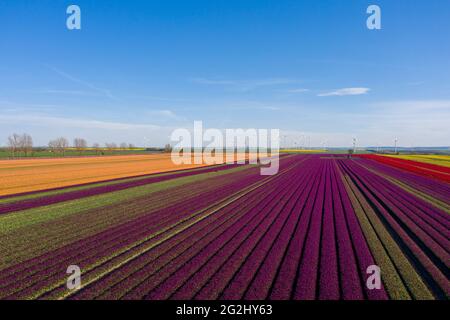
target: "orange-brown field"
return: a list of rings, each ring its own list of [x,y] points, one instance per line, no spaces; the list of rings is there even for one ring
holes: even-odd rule
[[[0,161],[0,196],[66,186],[112,179],[147,174],[177,170],[205,166],[196,164],[186,165],[174,165],[171,160],[170,154],[156,154],[154,155],[136,155],[68,158],[11,160],[4,160]]]
[[[191,164],[175,165],[172,161],[169,153],[165,154],[112,156],[41,159],[0,160],[0,196],[69,186],[87,183],[154,173],[159,173],[206,166],[206,164]],[[243,157],[249,158],[248,153]]]

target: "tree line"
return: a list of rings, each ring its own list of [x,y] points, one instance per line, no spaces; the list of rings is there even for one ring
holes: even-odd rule
[[[33,141],[32,136],[26,133],[20,134],[14,133],[8,137],[7,147],[12,157],[18,156],[22,154],[26,156],[33,153]],[[56,154],[58,153],[64,156],[66,152],[69,148],[75,149],[80,155],[84,150],[88,149],[88,144],[86,140],[82,138],[75,138],[71,147],[68,139],[64,137],[59,137],[49,141],[47,150]],[[102,148],[99,143],[93,143],[91,149],[92,150],[99,154],[106,150],[111,152],[117,149],[126,149],[130,150],[136,148],[132,143],[122,143],[119,145],[113,142],[109,143],[107,141]]]

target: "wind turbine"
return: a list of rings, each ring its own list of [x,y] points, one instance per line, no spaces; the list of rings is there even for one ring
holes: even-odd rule
[[[144,146],[145,147],[150,147],[150,139],[145,136],[143,136]],[[170,136],[169,137],[170,139]]]

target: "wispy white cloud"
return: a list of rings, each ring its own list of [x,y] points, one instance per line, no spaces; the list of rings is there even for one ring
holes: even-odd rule
[[[47,116],[43,115],[22,115],[0,114],[0,123],[11,124],[17,123],[22,125],[25,124],[43,126],[50,128],[57,127],[68,127],[84,129],[93,129],[116,130],[134,130],[138,129],[157,130],[161,127],[151,124],[142,124],[118,122],[100,121],[101,120],[86,119],[62,117]]]
[[[319,97],[334,96],[345,96],[360,95],[367,94],[370,90],[370,88],[360,87],[353,87],[349,88],[345,88],[339,89],[329,92],[322,93],[318,94]]]
[[[277,111],[281,109],[280,106],[267,103],[259,101],[249,100],[245,100],[241,101],[238,101],[230,102],[222,104],[221,109],[226,108],[226,109],[241,110],[248,110],[252,109],[257,110],[262,110]]]
[[[394,70],[411,71],[424,70],[424,67],[418,64],[401,64],[391,63],[393,64],[385,63],[381,63],[377,61],[367,60],[357,60],[353,59],[349,60],[337,59],[299,59],[298,62],[309,64],[316,64],[322,67],[325,64],[336,66],[353,66],[378,69],[382,68],[386,69],[388,68]]]
[[[152,119],[149,119],[150,123],[142,122],[138,123],[130,122],[99,120],[92,118],[86,118],[66,116],[56,116],[41,114],[26,114],[8,113],[0,108],[0,146],[7,144],[6,138],[13,132],[26,132],[32,135],[35,146],[46,146],[49,140],[59,136],[63,136],[71,140],[76,137],[83,137],[90,143],[97,142],[101,143],[106,142],[125,142],[132,143],[138,146],[163,146],[169,142],[168,138],[173,130],[177,128],[175,124],[159,125],[154,123]]]
[[[156,113],[162,116],[164,116],[170,118],[176,118],[177,116],[173,111],[169,110],[156,110]]]
[[[262,106],[261,109],[269,110],[274,111],[278,111],[282,108],[279,107],[273,106]]]
[[[382,145],[386,146],[393,145],[394,139],[398,139],[399,145],[411,147],[424,146],[449,146],[450,128],[448,124],[448,119],[450,119],[450,100],[408,100],[400,101],[383,101],[362,106],[359,111],[351,112],[343,112],[335,113],[332,117],[328,114],[324,113],[316,116],[316,121],[327,123],[332,127],[331,121],[339,124],[341,132],[355,136],[358,140],[358,144],[362,146],[369,146]],[[351,145],[349,139],[347,145]]]
[[[2,100],[0,102],[0,107],[1,111],[6,112],[25,112],[34,111],[32,112],[41,111],[50,111],[58,109],[60,106],[55,104],[51,104],[29,103],[20,103]]]
[[[83,96],[102,96],[105,94],[94,91],[73,90],[69,90],[49,89],[41,89],[43,90],[38,90],[32,91],[33,93],[44,94],[68,95]]]
[[[450,117],[450,100],[394,100],[360,104],[356,107],[346,110],[337,109],[330,105],[327,109],[314,108],[310,105],[299,105],[294,108],[288,104],[281,105],[283,112],[278,115],[284,119],[284,121],[271,117],[267,125],[277,124],[282,131],[297,130],[303,130],[308,132],[296,132],[297,136],[306,135],[311,137],[311,146],[320,146],[324,141],[328,141],[326,145],[340,147],[350,147],[355,136],[358,141],[358,146],[392,146],[396,137],[400,146],[412,147],[425,146],[450,146],[450,128],[448,124]],[[294,124],[288,119],[298,119]],[[287,134],[294,135],[291,131]]]
[[[68,73],[58,69],[54,67],[49,67],[52,71],[64,78],[68,80],[83,86],[98,94],[114,100],[118,99],[112,94],[110,90],[98,87],[93,84],[89,82],[84,81]]]
[[[162,109],[164,110],[147,110],[146,114],[153,119],[158,120],[162,120],[181,121],[186,121],[186,118],[183,117],[176,114],[174,111],[166,109]]]
[[[395,111],[403,113],[404,112],[418,111],[437,110],[445,110],[450,111],[450,100],[401,100],[397,101],[389,101],[374,103],[370,105],[372,108],[379,109]]]
[[[184,98],[168,97],[162,96],[142,95],[128,95],[127,97],[134,99],[138,99],[151,100],[158,101],[177,102],[187,102],[192,100]]]
[[[283,91],[285,92],[295,94],[308,92],[311,90],[304,88],[299,88],[295,89],[290,89]]]

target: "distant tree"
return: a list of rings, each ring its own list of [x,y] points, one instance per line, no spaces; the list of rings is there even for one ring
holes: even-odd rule
[[[170,144],[166,144],[164,148],[164,152],[171,152],[172,150],[172,146]]]
[[[74,141],[74,146],[75,148],[79,153],[81,156],[81,151],[87,148],[87,143],[85,139],[79,138],[75,138]]]
[[[22,143],[21,143],[23,151],[25,154],[26,157],[29,154],[27,153],[32,153],[33,147],[33,141],[32,137],[28,134],[24,133],[22,136]]]
[[[51,152],[56,153],[58,150],[57,141],[55,140],[50,140],[48,144],[49,149]]]
[[[66,149],[69,147],[69,143],[67,139],[63,137],[60,137],[50,141],[48,145],[50,150],[52,150],[52,152],[58,152],[62,154],[64,157]]]
[[[127,149],[128,148],[128,144],[123,142],[123,143],[120,144],[120,149]]]
[[[33,148],[33,141],[32,137],[28,134],[25,133],[21,135],[14,133],[14,134],[8,137],[8,148],[10,151],[13,157],[19,152],[23,152],[25,156],[32,152]]]
[[[128,145],[128,149],[134,149],[135,148],[134,144],[130,143]]]
[[[113,152],[116,148],[117,150],[117,147],[116,143],[105,143],[106,148],[110,151]]]
[[[60,152],[65,156],[65,152],[68,147],[69,147],[69,142],[66,138],[62,137],[61,137],[57,139],[57,146]]]
[[[21,137],[19,134],[15,133],[8,137],[8,148],[10,151],[12,157],[14,158],[16,154],[16,153],[20,151]]]
[[[100,145],[98,143],[94,143],[92,146],[93,148],[97,155],[98,154],[100,153]]]
[[[354,152],[354,150],[352,149],[348,149],[348,158],[351,158]]]

